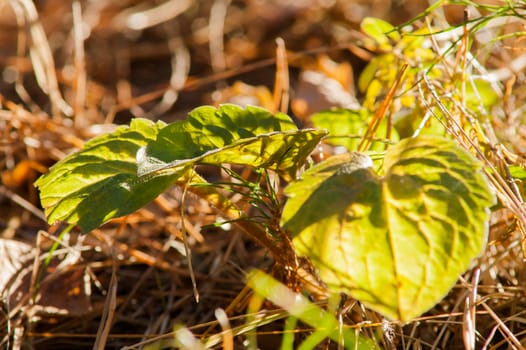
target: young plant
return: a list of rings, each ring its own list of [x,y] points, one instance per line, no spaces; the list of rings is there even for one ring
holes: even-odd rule
[[[487,239],[489,207],[495,202],[478,161],[452,141],[437,137],[423,136],[403,140],[388,150],[383,161],[382,176],[373,170],[373,162],[365,154],[353,153],[332,157],[308,170],[285,190],[289,198],[283,211],[282,226],[294,235],[294,245],[300,255],[308,256],[332,291],[347,293],[390,319],[408,321],[428,310],[449,291],[461,273],[467,269],[471,260],[481,252]]]
[[[313,149],[326,134],[325,130],[312,129],[298,130],[290,118],[282,113],[274,115],[260,108],[250,107],[243,109],[233,105],[225,105],[217,109],[205,106],[193,110],[186,120],[167,125],[161,122],[154,123],[143,119],[133,120],[129,127],[121,127],[111,134],[103,135],[86,143],[81,151],[71,155],[55,165],[49,172],[36,181],[36,185],[40,190],[40,199],[50,223],[62,221],[78,225],[84,232],[92,230],[113,218],[129,214],[145,205],[175,183],[189,185],[190,189],[208,200],[221,211],[228,220],[237,220],[243,215],[230,201],[212,188],[201,186],[207,182],[193,171],[194,166],[200,164],[220,165],[226,163],[271,169],[288,181],[293,179],[298,168],[302,166]],[[271,236],[249,222],[239,222],[244,230],[273,252],[287,264],[294,258],[290,247],[285,247],[288,241]]]
[[[488,207],[494,202],[478,161],[452,141],[437,137],[420,137],[403,140],[388,150],[378,174],[372,169],[373,163],[367,155],[355,152],[329,158],[295,177],[311,152],[327,133],[321,129],[297,130],[290,118],[282,114],[275,115],[256,107],[240,108],[229,104],[218,108],[200,107],[190,113],[187,120],[166,125],[139,119],[111,134],[100,136],[86,143],[83,149],[58,163],[36,182],[41,194],[41,199],[50,223],[61,221],[79,225],[83,231],[88,231],[115,217],[128,214],[145,205],[170,186],[178,182],[199,185],[195,190],[228,215],[228,219],[238,219],[245,215],[210,186],[201,186],[206,182],[193,171],[194,166],[200,164],[234,164],[274,170],[291,184],[285,189],[289,199],[284,207],[281,220],[282,232],[287,232],[291,237],[275,237],[253,224],[244,226],[245,231],[271,250],[278,262],[291,265],[297,255],[308,257],[331,292],[345,292],[391,319],[407,321],[421,314],[434,305],[452,286],[471,261],[484,247],[487,234]]]
[[[438,64],[442,58],[426,42],[431,31],[425,28],[404,36],[387,22],[366,18],[361,27],[372,39],[366,45],[375,46],[380,52],[361,74],[358,84],[365,97],[361,110],[330,110],[311,117],[314,128],[299,130],[288,115],[271,113],[260,108],[226,105],[216,108],[204,106],[190,112],[187,120],[168,124],[137,119],[109,134],[98,137],[86,143],[83,149],[61,161],[36,182],[49,223],[64,221],[77,225],[84,231],[92,230],[113,218],[129,214],[143,206],[174,184],[182,185],[210,202],[226,220],[234,222],[245,232],[268,249],[278,264],[287,267],[297,281],[318,280],[301,267],[298,257],[307,257],[322,281],[318,286],[324,296],[345,293],[392,320],[409,321],[427,311],[446,294],[485,246],[487,240],[489,209],[496,201],[484,173],[483,165],[465,149],[446,135],[451,130],[451,121],[424,117],[440,114],[439,101],[433,101],[432,87],[421,84],[424,78],[442,78],[448,74],[448,66]],[[202,164],[218,166],[237,165],[272,171],[289,184],[283,191],[288,198],[284,204],[276,197],[263,195],[257,185],[244,184],[247,196],[266,218],[262,221],[250,217],[217,188],[232,189],[231,184],[208,182],[193,169]],[[254,291],[287,310],[294,317],[319,329],[313,333],[312,344],[320,337],[346,340],[345,347],[369,348],[372,344],[346,330],[335,334],[336,319],[260,272],[252,272],[247,282]],[[484,81],[456,77],[440,86],[453,98],[446,107],[458,108],[454,99],[463,100],[468,109],[489,108],[497,99]],[[381,120],[368,136],[371,142],[368,153],[356,152],[365,134],[370,131],[382,97],[391,94],[386,88],[399,83],[403,94],[389,109],[392,119]],[[309,155],[323,139],[329,144],[345,147],[349,152],[329,157],[304,171]],[[401,66],[409,66],[403,82],[398,74]],[[476,105],[482,93],[486,97],[484,106]],[[477,131],[479,125],[455,126]]]

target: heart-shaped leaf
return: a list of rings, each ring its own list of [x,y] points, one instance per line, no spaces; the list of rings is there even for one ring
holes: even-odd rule
[[[487,239],[489,206],[494,203],[494,198],[478,161],[452,141],[437,137],[424,136],[405,140],[389,149],[384,160],[384,176],[380,177],[371,169],[372,163],[364,154],[355,153],[332,157],[305,172],[300,180],[290,185],[285,191],[289,198],[283,211],[282,226],[295,236],[293,242],[300,255],[308,256],[332,291],[347,293],[388,318],[408,321],[426,311],[442,298],[456,282],[458,275],[467,269],[471,260],[481,252]]]

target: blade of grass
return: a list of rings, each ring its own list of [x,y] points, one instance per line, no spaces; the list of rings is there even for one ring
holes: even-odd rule
[[[280,350],[293,350],[294,348],[295,333],[294,331],[296,328],[298,319],[294,316],[290,316],[286,319],[285,323]]]
[[[219,308],[214,311],[215,316],[219,323],[222,329],[223,341],[223,350],[234,350],[234,339],[231,326],[229,321],[228,316],[224,310]]]
[[[113,323],[113,317],[115,313],[116,306],[117,300],[117,263],[115,259],[112,266],[112,272],[106,301],[105,303],[101,321],[99,327],[94,345],[92,350],[101,350],[105,349],[107,340]]]
[[[254,270],[248,274],[247,283],[258,294],[268,299],[276,305],[288,311],[292,316],[296,317],[304,323],[316,329],[315,335],[313,339],[321,339],[321,335],[324,337],[330,337],[333,341],[338,342],[340,337],[339,333],[340,329],[338,321],[335,316],[312,303],[306,298],[300,294],[295,293],[285,286],[270,276],[259,270]],[[345,348],[351,348],[361,350],[378,348],[377,344],[373,341],[361,336],[356,336],[353,330],[345,327],[342,331]]]

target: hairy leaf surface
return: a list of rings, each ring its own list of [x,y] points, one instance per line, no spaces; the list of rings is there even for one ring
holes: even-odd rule
[[[487,239],[489,206],[493,205],[494,199],[478,161],[454,142],[437,137],[424,136],[405,140],[389,149],[384,160],[384,177],[379,177],[371,168],[372,163],[365,155],[356,153],[333,157],[305,172],[300,180],[290,185],[286,190],[289,199],[283,211],[282,226],[295,236],[293,242],[300,255],[308,256],[319,271],[321,277],[333,291],[347,293],[389,318],[407,321],[425,312],[443,297],[455,283],[459,274],[467,269],[471,260],[481,252]]]

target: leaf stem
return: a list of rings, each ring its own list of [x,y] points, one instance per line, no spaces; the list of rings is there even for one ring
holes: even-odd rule
[[[189,186],[187,190],[207,201],[225,218],[234,223],[245,233],[250,237],[255,239],[266,248],[268,249],[276,261],[282,265],[294,268],[298,266],[296,253],[289,238],[284,234],[278,236],[274,236],[268,233],[263,227],[249,220],[238,220],[243,218],[243,211],[236,206],[230,199],[218,192],[214,186],[199,186],[209,183],[196,173],[192,171],[193,172],[177,182],[182,185],[190,179],[191,186]]]

